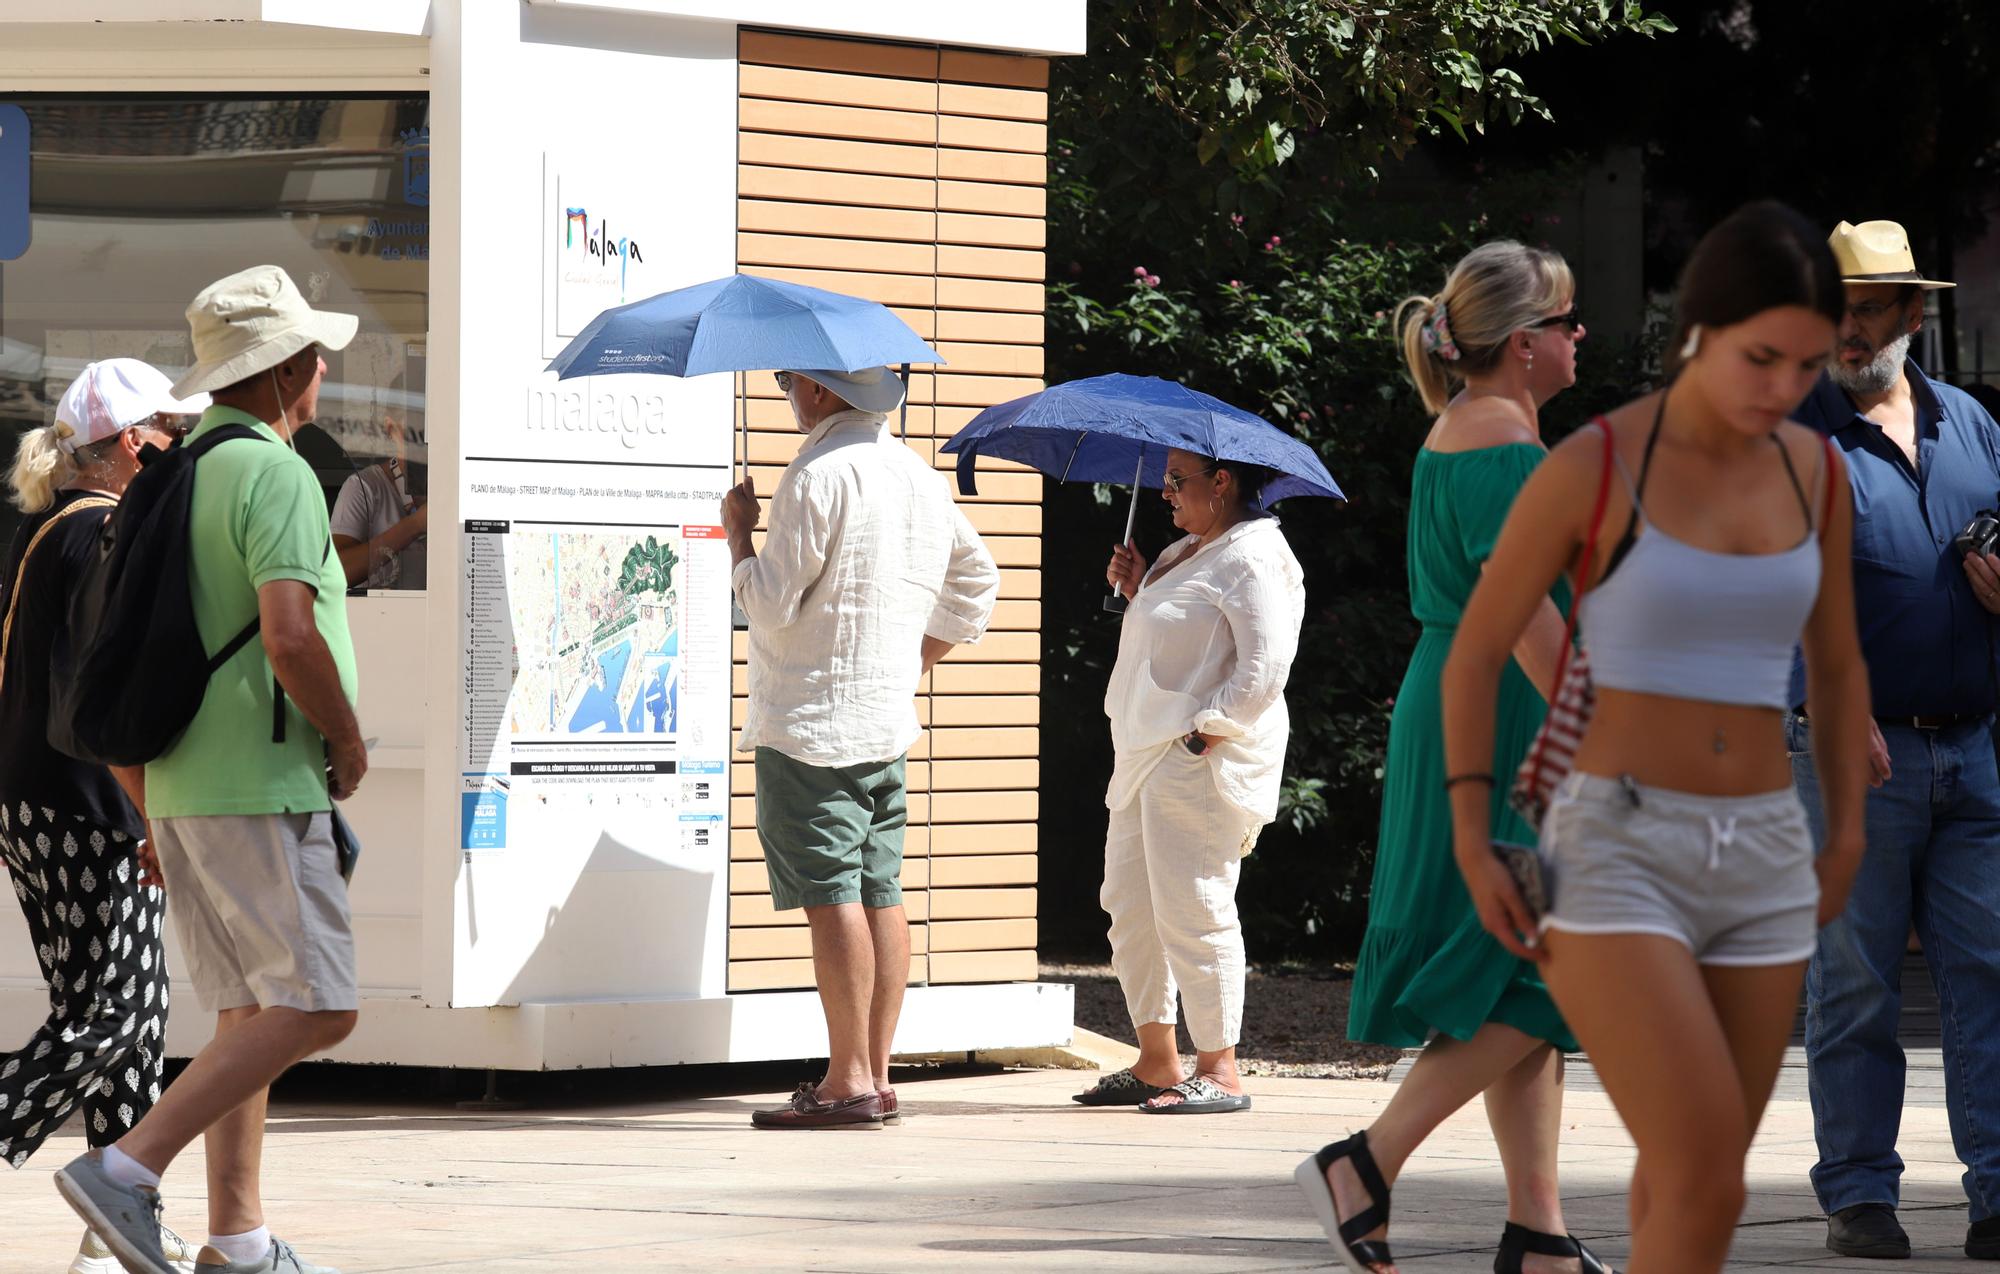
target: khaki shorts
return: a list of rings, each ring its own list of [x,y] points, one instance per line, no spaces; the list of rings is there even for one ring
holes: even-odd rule
[[[906,821],[905,758],[838,768],[811,766],[764,746],[755,751],[757,832],[765,855],[774,910],[859,903],[876,910],[903,904],[900,882]]]
[[[285,1007],[307,1011],[348,1011],[359,1008],[354,948],[346,888],[338,872],[328,812],[304,814],[214,815],[154,819],[150,826],[166,885],[168,908],[187,971],[203,1008],[210,1011],[247,1007]]]

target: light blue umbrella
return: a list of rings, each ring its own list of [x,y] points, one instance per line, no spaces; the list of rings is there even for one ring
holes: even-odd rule
[[[722,371],[817,369],[850,372],[874,366],[945,362],[936,351],[882,304],[824,290],[745,274],[732,276],[675,290],[601,312],[547,366],[562,379],[595,374],[642,373],[689,376]]]
[[[604,374],[655,374],[685,377],[712,373],[763,370],[823,370],[850,372],[877,366],[900,366],[906,389],[902,429],[906,436],[908,365],[919,362],[941,364],[946,361],[888,308],[873,301],[788,282],[738,274],[674,290],[600,312],[546,367],[561,379]],[[738,393],[741,400],[741,462],[748,473],[748,388],[739,374]],[[738,610],[734,627],[748,627]]]

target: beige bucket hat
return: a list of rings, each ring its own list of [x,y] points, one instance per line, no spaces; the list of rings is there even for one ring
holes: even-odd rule
[[[1862,284],[1885,283],[1908,283],[1925,290],[1953,288],[1956,284],[1925,279],[1917,270],[1905,230],[1899,223],[1886,220],[1874,220],[1855,225],[1842,220],[1828,239],[1844,283]]]
[[[289,275],[278,266],[260,265],[226,276],[203,289],[186,311],[196,363],[172,386],[174,395],[182,398],[231,386],[276,366],[311,345],[338,351],[350,343],[359,325],[355,315],[311,309]]]
[[[887,366],[875,366],[848,372],[826,369],[796,369],[791,373],[815,381],[837,395],[855,409],[870,413],[887,415],[903,403],[904,386],[900,376]]]

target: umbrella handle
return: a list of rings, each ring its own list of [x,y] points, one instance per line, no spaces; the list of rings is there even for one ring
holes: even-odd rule
[[[911,379],[911,364],[905,361],[901,366],[901,378],[903,389],[899,420],[899,436],[902,441],[907,442],[907,419],[909,403],[908,398]]]
[[[1130,543],[1135,520],[1144,462],[1144,445],[1142,443],[1135,471],[1132,496],[1123,538],[1120,545]],[[1106,613],[1121,614],[1127,609],[1128,601],[1117,587],[1113,585],[1110,595],[1103,601],[1102,608]]]

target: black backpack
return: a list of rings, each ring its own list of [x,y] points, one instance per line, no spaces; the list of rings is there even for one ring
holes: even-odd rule
[[[202,702],[210,676],[259,633],[260,619],[254,618],[212,656],[203,645],[194,616],[189,577],[189,535],[196,464],[203,455],[225,441],[269,439],[244,424],[218,426],[193,443],[143,453],[143,466],[104,525],[95,556],[85,569],[68,605],[68,649],[59,645],[51,661],[48,738],[53,748],[79,759],[104,765],[139,766],[163,756],[191,723]],[[284,739],[284,699],[274,677],[274,742]]]

